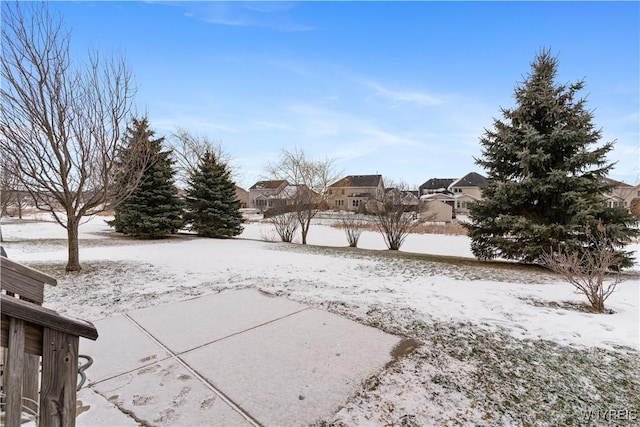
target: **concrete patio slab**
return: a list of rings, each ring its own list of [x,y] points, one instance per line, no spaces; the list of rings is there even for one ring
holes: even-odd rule
[[[134,415],[139,424],[158,426],[231,426],[245,427],[252,425],[226,403],[175,359],[168,359],[130,373],[96,384],[93,389],[126,412]]]
[[[170,357],[169,353],[165,351],[133,323],[123,315],[113,317],[93,322],[99,334],[98,341],[80,339],[79,355],[89,355],[94,359],[94,363],[86,372],[88,382],[98,382],[142,367],[147,365]]]
[[[261,423],[267,426],[298,426],[311,424],[319,418],[329,416],[359,388],[362,381],[380,369],[392,359],[390,352],[400,342],[400,338],[359,324],[321,310],[311,309],[181,355],[184,360]]]
[[[227,337],[308,308],[303,305],[283,298],[271,297],[252,289],[228,291],[132,312],[130,316],[172,351],[178,353]],[[188,321],[176,321],[183,318]]]
[[[362,381],[388,364],[406,342],[400,338],[332,314],[284,299],[265,295],[255,289],[225,291],[221,293],[141,310],[95,322],[100,337],[94,342],[81,340],[80,353],[94,357],[94,364],[87,371],[90,389],[111,402],[118,410],[150,425],[221,426],[287,426],[308,425],[320,418],[331,416],[359,388]],[[83,417],[91,426],[91,411]]]
[[[104,398],[92,389],[84,387],[77,393],[76,422],[76,427],[112,427],[116,426],[121,427],[140,427],[139,423],[118,409],[110,402],[105,403]]]

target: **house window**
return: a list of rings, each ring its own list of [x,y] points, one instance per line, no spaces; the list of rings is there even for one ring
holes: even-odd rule
[[[460,188],[454,188],[453,191],[454,189],[454,193],[462,193],[462,189]]]
[[[360,203],[360,200],[352,200],[352,206],[354,207],[358,207]]]
[[[340,199],[339,200],[335,200],[335,205],[338,206],[344,206],[344,200]]]
[[[345,194],[345,190],[343,188],[341,191],[342,196],[343,195]]]
[[[330,195],[332,194],[332,190],[330,188],[328,191],[329,196]]]

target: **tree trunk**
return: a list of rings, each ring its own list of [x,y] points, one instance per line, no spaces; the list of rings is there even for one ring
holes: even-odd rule
[[[82,270],[79,262],[79,240],[78,236],[79,220],[76,218],[69,217],[67,220],[68,244],[68,262],[65,269],[68,272],[76,272]]]
[[[310,229],[311,221],[310,217],[308,217],[300,221],[301,228],[301,232],[302,244],[305,245],[307,244],[307,237],[309,229]]]

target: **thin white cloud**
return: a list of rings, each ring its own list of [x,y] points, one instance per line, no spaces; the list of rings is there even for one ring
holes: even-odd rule
[[[371,81],[361,81],[362,84],[374,90],[374,96],[379,97],[383,97],[396,102],[403,103],[413,103],[425,106],[434,106],[443,104],[445,102],[443,99],[427,93],[416,91],[405,91],[393,90],[386,87],[379,83]]]
[[[294,7],[295,3],[281,3],[253,2],[249,3],[237,2],[190,2],[184,4],[188,9],[185,16],[216,25],[243,27],[256,27],[288,32],[312,31],[316,27],[297,23],[286,13]]]
[[[360,131],[378,145],[389,146],[421,147],[421,148],[425,145],[410,138],[388,132],[372,127],[373,128],[363,129]]]

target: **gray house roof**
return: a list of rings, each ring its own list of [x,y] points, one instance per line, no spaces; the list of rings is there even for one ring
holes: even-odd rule
[[[627,183],[609,178],[610,177],[604,177],[603,180],[605,184],[610,185],[616,187],[633,187],[633,186]]]
[[[376,187],[380,185],[382,181],[382,175],[351,175],[341,179],[333,184],[328,187]]]
[[[486,178],[483,176],[475,172],[471,172],[460,179],[451,185],[453,187],[479,187],[481,188],[485,186],[486,182]]]
[[[284,185],[289,185],[287,181],[285,180],[269,180],[267,181],[260,181],[253,185],[250,189],[276,189]]]
[[[422,184],[419,188],[420,191],[425,190],[448,190],[448,187],[457,179],[451,178],[445,178],[447,179],[439,178],[432,178]]]

